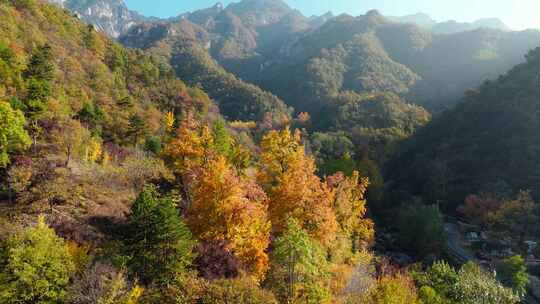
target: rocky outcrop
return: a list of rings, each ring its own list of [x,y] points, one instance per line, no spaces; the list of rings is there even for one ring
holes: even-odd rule
[[[128,9],[125,3],[121,0],[47,0],[50,2],[70,10],[88,23],[93,25],[96,29],[105,33],[111,37],[116,38],[125,33],[133,26],[147,20],[148,19],[139,14]]]

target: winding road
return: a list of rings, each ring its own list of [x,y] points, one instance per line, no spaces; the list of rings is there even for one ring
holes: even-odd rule
[[[445,223],[444,228],[446,232],[447,236],[447,245],[449,253],[461,263],[463,264],[469,261],[474,261],[475,259],[472,253],[471,253],[462,246],[462,238],[457,225],[453,223]],[[527,295],[526,297],[521,300],[521,303],[526,304],[539,304],[539,302],[531,296]]]
[[[447,236],[447,246],[450,254],[457,258],[460,263],[465,263],[469,261],[474,260],[474,255],[464,248],[461,244],[461,235],[457,225],[452,223],[445,223],[444,228],[446,232]]]

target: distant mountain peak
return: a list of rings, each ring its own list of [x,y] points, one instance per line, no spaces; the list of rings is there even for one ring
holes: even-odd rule
[[[379,17],[383,15],[377,10],[375,9],[371,9],[373,10],[369,10],[366,14],[366,16],[371,17]]]
[[[224,8],[224,6],[222,2],[217,2],[213,7],[214,9],[219,10],[223,10]]]
[[[335,17],[334,16],[334,15],[332,11],[329,11],[324,14],[320,16],[322,17],[329,18]]]
[[[500,29],[506,31],[510,31],[511,29],[501,20],[497,18],[483,18],[474,22],[475,25],[482,27],[493,28]]]
[[[129,10],[123,0],[96,0],[92,1],[82,0],[47,0],[48,2],[59,6],[63,8],[68,9],[77,14],[80,18],[93,25],[99,30],[111,37],[116,38],[125,33],[134,25],[141,23],[148,19],[133,11]]]
[[[470,23],[453,20],[449,20],[442,22],[438,22],[433,19],[427,14],[421,12],[416,14],[401,16],[386,16],[389,20],[400,23],[407,23],[414,24],[420,27],[428,29],[437,34],[448,34],[469,31],[480,29],[480,28],[493,29],[505,31],[510,31],[510,29],[504,22],[497,18],[484,18]]]

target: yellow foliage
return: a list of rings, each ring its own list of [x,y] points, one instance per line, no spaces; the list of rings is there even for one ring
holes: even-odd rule
[[[373,241],[374,235],[374,224],[372,220],[366,217],[367,210],[366,205],[365,194],[369,185],[369,180],[366,178],[361,178],[359,172],[354,171],[351,177],[346,177],[339,173],[331,177],[327,178],[327,182],[332,189],[334,201],[333,202],[333,209],[340,226],[341,230],[348,238],[353,240],[353,246],[357,249],[364,248]]]
[[[96,137],[92,137],[89,142],[87,147],[86,154],[86,160],[90,162],[97,162],[100,158],[103,152],[102,147],[101,141],[97,138]]]
[[[165,118],[165,127],[167,132],[172,132],[174,128],[175,121],[175,117],[173,113],[174,112],[168,112],[166,113]]]
[[[144,288],[141,287],[137,285],[135,285],[130,292],[126,298],[125,303],[126,304],[137,304],[139,301],[144,292]]]
[[[238,121],[233,121],[229,123],[230,127],[234,129],[245,130],[249,130],[256,129],[257,127],[257,123],[254,121],[240,121],[236,120]]]
[[[410,277],[400,274],[393,276],[387,276],[380,278],[362,302],[358,302],[364,304],[420,304],[421,302],[418,297],[413,280]]]
[[[177,172],[183,172],[188,170],[191,168],[202,165],[209,148],[211,145],[213,140],[209,129],[206,127],[199,131],[198,125],[191,116],[188,116],[182,123],[177,135],[164,149],[164,154],[170,161]]]
[[[76,270],[80,272],[84,271],[90,259],[89,254],[89,248],[88,246],[80,245],[77,243],[73,241],[69,241],[67,244],[67,249],[72,258],[73,261],[76,267]]]
[[[269,245],[270,225],[267,219],[266,206],[266,197],[263,192],[254,185],[249,183],[237,176],[234,170],[224,157],[218,156],[199,171],[199,175],[195,178],[192,195],[193,200],[186,217],[187,222],[192,231],[201,240],[227,240],[232,250],[242,264],[256,280],[261,280],[266,272],[268,265],[268,257],[265,251]]]
[[[274,231],[279,232],[283,230],[289,217],[294,217],[305,230],[327,248],[335,238],[338,227],[334,213],[332,209],[333,194],[331,190],[315,173],[316,169],[314,159],[306,155],[298,131],[292,134],[288,128],[282,131],[271,131],[262,139],[261,170],[258,178],[270,197],[269,212]]]
[[[85,159],[87,159],[88,148],[85,146],[85,142],[90,140],[90,134],[86,128],[82,126],[78,120],[68,119],[59,122],[60,128],[52,134],[52,138],[56,144],[65,155],[66,159],[66,165],[68,165],[71,159],[80,159],[84,152]]]
[[[108,152],[106,151],[105,150],[102,154],[101,163],[104,167],[108,166],[110,162],[110,156]]]

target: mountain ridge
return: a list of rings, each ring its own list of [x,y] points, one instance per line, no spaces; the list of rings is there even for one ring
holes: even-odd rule
[[[429,30],[436,34],[452,34],[467,31],[472,31],[484,28],[485,29],[493,29],[505,31],[512,31],[510,27],[501,20],[497,18],[481,18],[471,22],[459,22],[455,20],[450,20],[439,22],[433,19],[430,15],[423,13],[417,13],[417,14],[398,16],[386,16],[389,20],[400,23],[414,24],[418,26]]]

